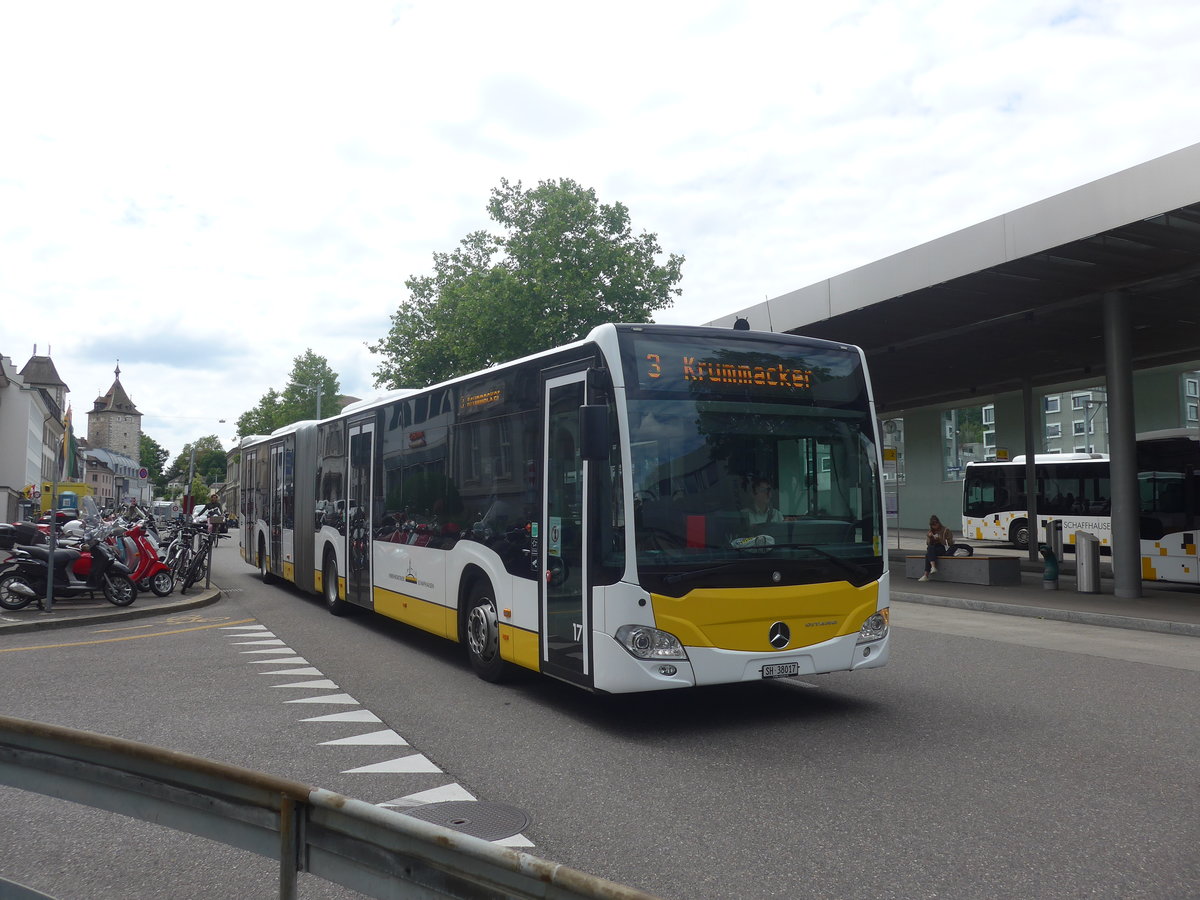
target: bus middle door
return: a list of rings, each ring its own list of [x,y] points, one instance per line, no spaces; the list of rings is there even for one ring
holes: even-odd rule
[[[581,456],[579,426],[580,408],[586,401],[586,370],[580,369],[572,373],[553,377],[543,373],[544,426],[543,507],[541,518],[540,573],[542,579],[541,638],[541,668],[547,673],[584,686],[592,682],[590,635],[591,628],[590,583],[587,549],[590,498],[586,486],[587,464]]]
[[[344,511],[346,550],[346,600],[369,609],[374,609],[373,599],[371,505],[373,493],[374,454],[374,419],[350,424],[348,431],[348,463],[347,494]]]

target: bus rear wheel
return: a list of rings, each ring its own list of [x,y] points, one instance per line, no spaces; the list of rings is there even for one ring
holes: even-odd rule
[[[258,545],[258,565],[260,577],[263,584],[270,584],[274,581],[274,577],[269,568],[266,550],[265,541],[260,538]]]
[[[493,683],[502,681],[508,673],[508,664],[501,658],[499,646],[499,625],[497,607],[490,584],[485,580],[481,580],[472,587],[467,604],[464,634],[469,661],[477,674],[483,679]]]
[[[339,591],[338,570],[335,557],[332,552],[327,552],[322,571],[322,588],[325,605],[330,613],[337,616],[344,616],[350,612],[350,604],[339,598]]]
[[[1016,549],[1023,551],[1028,550],[1030,543],[1030,528],[1027,520],[1017,520],[1012,523],[1009,532],[1009,540]]]

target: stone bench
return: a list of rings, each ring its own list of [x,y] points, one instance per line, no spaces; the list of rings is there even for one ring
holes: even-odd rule
[[[943,556],[937,558],[937,573],[930,575],[930,581],[936,581],[986,585],[1020,585],[1021,560],[1017,557],[1001,556],[986,556],[977,554],[973,556]],[[924,554],[917,556],[905,556],[905,573],[907,578],[918,579],[924,572]]]

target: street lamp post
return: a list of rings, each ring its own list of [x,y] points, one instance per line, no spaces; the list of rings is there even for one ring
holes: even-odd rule
[[[1085,424],[1085,441],[1087,448],[1087,452],[1091,453],[1094,449],[1094,429],[1093,420],[1096,414],[1102,406],[1106,406],[1106,400],[1094,400],[1089,397],[1084,400]]]

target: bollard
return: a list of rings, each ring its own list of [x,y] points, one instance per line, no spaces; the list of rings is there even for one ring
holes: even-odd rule
[[[1058,559],[1053,549],[1045,544],[1039,545],[1039,550],[1045,561],[1045,565],[1043,575],[1043,589],[1050,590],[1057,590],[1059,586],[1059,566]]]
[[[1040,525],[1045,534],[1045,543],[1053,552],[1057,561],[1065,558],[1063,552],[1063,523],[1061,519],[1044,519]]]
[[[1096,536],[1084,531],[1077,531],[1075,535],[1077,591],[1081,593],[1099,593],[1099,542]]]

